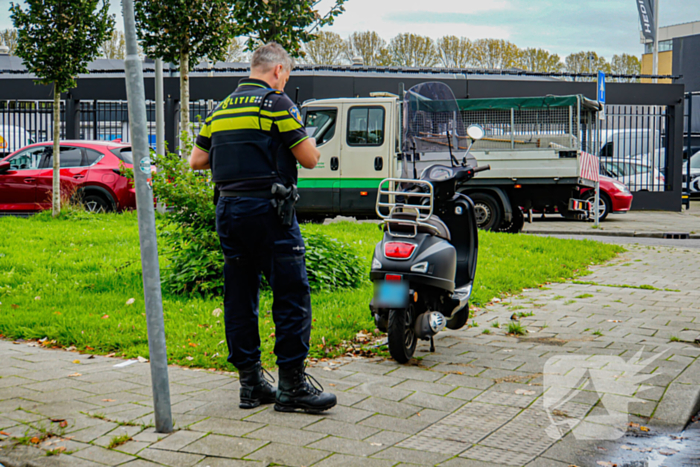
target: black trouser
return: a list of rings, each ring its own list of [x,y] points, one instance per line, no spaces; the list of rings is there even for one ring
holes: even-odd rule
[[[229,350],[228,361],[239,369],[245,369],[260,361],[260,340],[258,326],[259,289],[262,272],[272,288],[274,300],[272,310],[275,327],[277,364],[281,367],[289,367],[302,364],[308,354],[311,325],[311,313],[310,292],[304,259],[305,247],[296,218],[291,227],[284,227],[268,199],[233,197],[221,197],[216,205],[217,230],[226,260],[224,271],[224,299],[226,338]]]

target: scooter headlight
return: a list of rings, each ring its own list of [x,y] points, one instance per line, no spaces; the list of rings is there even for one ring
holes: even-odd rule
[[[372,268],[373,270],[378,269],[382,269],[382,265],[380,261],[375,258],[374,257],[372,264]]]

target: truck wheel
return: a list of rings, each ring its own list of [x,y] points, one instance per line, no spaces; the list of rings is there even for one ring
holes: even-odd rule
[[[388,345],[391,356],[399,363],[407,363],[412,357],[415,351],[417,340],[414,329],[413,308],[413,304],[404,309],[393,309],[389,311],[388,328],[387,332],[388,336]]]
[[[467,195],[474,201],[476,219],[478,228],[485,230],[495,230],[501,224],[502,214],[502,210],[500,204],[495,198],[488,194],[482,193],[471,193]]]
[[[521,209],[518,207],[514,209],[511,222],[507,223],[502,223],[498,230],[499,232],[510,233],[519,233],[523,230],[524,224],[524,216]]]
[[[468,304],[463,308],[456,312],[447,320],[446,327],[452,330],[456,330],[460,329],[465,326],[468,320],[469,316],[469,306]]]
[[[605,193],[601,192],[599,198],[599,220],[601,221],[605,220],[608,215],[612,210],[612,203],[608,196]],[[593,203],[595,202],[595,193],[594,191],[591,193],[586,195],[585,199]]]

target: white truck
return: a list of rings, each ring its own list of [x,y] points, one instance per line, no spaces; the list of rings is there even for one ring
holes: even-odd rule
[[[487,136],[473,145],[471,152],[480,165],[490,165],[492,170],[481,173],[461,189],[474,200],[479,228],[517,233],[523,228],[524,211],[557,207],[562,214],[579,207],[569,202],[577,198],[580,187],[593,187],[599,170],[598,158],[585,151],[593,142],[597,125],[598,103],[579,95],[524,98],[474,99],[457,100],[462,124],[480,124]],[[340,98],[307,101],[301,107],[308,133],[316,138],[321,157],[316,169],[300,169],[299,184],[301,199],[296,209],[301,220],[317,221],[338,215],[366,218],[375,217],[375,204],[379,182],[390,177],[417,178],[425,167],[438,161],[451,163],[450,152],[461,155],[468,145],[466,133],[458,128],[446,128],[441,122],[440,101],[416,102],[388,93],[372,93],[370,97]],[[407,132],[420,130],[419,139],[427,144],[441,144],[445,152],[421,153],[420,148],[407,147]]]

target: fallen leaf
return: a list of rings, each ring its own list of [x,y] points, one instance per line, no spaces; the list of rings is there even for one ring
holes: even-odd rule
[[[35,300],[40,300],[41,298],[42,297],[39,296],[35,297]]]
[[[335,387],[336,385],[337,384],[331,383],[329,383],[329,386]]]
[[[644,426],[641,426],[639,427],[641,431],[645,432],[649,432],[650,430],[649,428]]]
[[[188,356],[185,358],[189,361],[195,360],[194,359],[194,358],[190,356]]]
[[[116,400],[112,399],[102,399],[103,402],[113,402]]]
[[[9,436],[10,436],[10,434],[4,431],[0,431],[0,435]]]
[[[149,360],[141,356],[138,356],[137,358],[138,362],[143,363],[149,362],[147,361]]]
[[[89,346],[84,347],[87,349],[85,350],[93,350],[95,349]]]
[[[333,370],[329,367],[323,367],[323,370],[327,371],[331,371]]]
[[[188,345],[191,347],[197,347],[197,344],[195,343],[191,343],[191,341]]]
[[[520,389],[516,389],[518,390],[515,390],[515,394],[522,395],[535,395],[536,393],[536,391]]]
[[[72,373],[74,374],[69,374],[68,377],[78,377],[83,375],[80,373]]]
[[[666,450],[661,450],[658,452],[662,455],[667,456],[671,456],[677,453],[678,451],[670,449],[664,449]]]
[[[217,308],[213,310],[212,315],[215,317],[219,317],[223,312],[220,308]]]
[[[620,320],[609,320],[611,319],[607,320],[607,322],[618,323],[623,322]]]
[[[631,422],[628,424],[629,427],[634,428],[638,428],[641,426],[637,423]]]
[[[373,446],[381,446],[384,444],[380,443],[369,443]]]
[[[72,363],[76,364],[80,364],[81,363],[80,360],[77,359],[72,362]]]
[[[62,452],[66,451],[66,447],[64,446],[60,446],[58,447],[53,451],[57,451],[62,453]]]
[[[625,445],[623,445],[622,444],[621,449],[626,450],[633,450],[633,448],[629,446]]]
[[[127,300],[126,303],[127,306],[133,305],[135,302],[135,298],[131,298]]]
[[[32,437],[30,440],[31,443],[34,444],[38,444],[40,441],[41,440],[37,437]]]
[[[106,315],[102,316],[102,319],[108,319],[109,317],[109,315],[105,314]]]
[[[10,306],[14,309],[18,309],[19,307],[19,305],[13,304]]]
[[[116,354],[112,352],[112,353],[107,354],[106,357],[114,357],[115,355]]]
[[[617,464],[611,462],[605,461],[598,461],[597,464],[604,467],[617,467]]]
[[[67,420],[66,422],[65,420],[61,422],[60,421],[59,426],[62,428],[64,428],[68,426]]]

